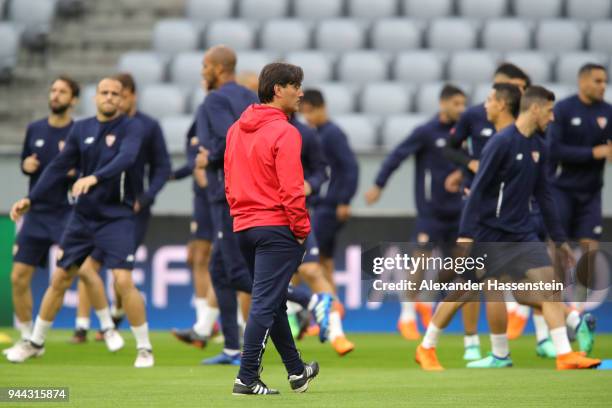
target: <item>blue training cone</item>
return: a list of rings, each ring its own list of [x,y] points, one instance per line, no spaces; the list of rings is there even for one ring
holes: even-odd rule
[[[612,360],[610,359],[606,359],[608,360],[602,360],[601,365],[597,368],[600,370],[612,370]]]

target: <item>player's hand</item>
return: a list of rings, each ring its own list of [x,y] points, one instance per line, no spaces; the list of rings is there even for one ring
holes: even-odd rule
[[[137,200],[136,199],[133,206],[133,210],[136,214],[140,212],[142,208],[142,207],[141,203]]]
[[[561,264],[564,270],[572,268],[576,266],[576,261],[573,250],[570,245],[566,241],[557,248],[557,252],[560,258]]]
[[[450,193],[457,193],[460,191],[460,187],[463,179],[463,175],[461,170],[455,170],[446,177],[444,185],[446,190]]]
[[[37,157],[36,153],[33,154],[25,158],[22,165],[24,172],[31,174],[35,173],[39,168],[40,167],[40,163]]]
[[[478,170],[479,166],[479,161],[477,160],[471,160],[468,164],[468,168],[472,173],[476,174]]]
[[[91,175],[79,179],[73,184],[72,191],[73,197],[77,197],[83,194],[87,194],[91,188],[97,184],[98,180],[96,176]]]
[[[306,240],[306,238],[296,238],[296,239],[300,245],[303,245]]]
[[[208,182],[207,178],[206,173],[203,169],[199,168],[195,168],[193,172],[193,176],[196,183],[200,188],[205,188],[208,186]]]
[[[309,182],[308,181],[304,181],[304,188],[305,196],[307,196],[307,197],[311,195],[313,191],[312,192],[312,188]]]
[[[475,241],[471,238],[465,237],[459,237],[457,240],[458,245],[459,244],[472,243]]]
[[[382,189],[378,186],[375,185],[370,188],[364,195],[365,199],[367,205],[372,205],[377,202],[380,198],[382,194]]]
[[[208,166],[209,160],[208,162],[209,151],[203,147],[199,146],[199,151],[196,157],[195,162],[195,167],[200,169],[204,169]]]
[[[348,220],[350,218],[351,214],[351,210],[350,205],[345,204],[341,204],[337,206],[337,210],[336,212],[337,218],[340,222],[344,222]]]
[[[15,203],[12,207],[10,212],[10,216],[11,220],[15,222],[21,218],[25,214],[29,211],[31,205],[31,201],[27,198],[23,198]]]
[[[592,149],[593,158],[596,160],[602,160],[606,159],[608,160],[612,160],[612,145],[609,141],[608,144],[603,144],[596,146]]]
[[[71,178],[75,178],[77,176],[77,172],[76,169],[72,168],[74,169],[69,170],[67,174],[67,176]]]

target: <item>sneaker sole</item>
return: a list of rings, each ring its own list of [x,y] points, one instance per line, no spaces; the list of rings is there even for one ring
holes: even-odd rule
[[[176,339],[185,344],[193,346],[200,349],[204,349],[206,347],[206,343],[202,341],[192,341],[186,340],[180,337],[177,333],[173,332],[172,333],[173,335]]]

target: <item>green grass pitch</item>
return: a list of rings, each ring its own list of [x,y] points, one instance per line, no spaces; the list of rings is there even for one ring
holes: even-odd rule
[[[306,394],[295,394],[290,391],[285,372],[271,341],[265,356],[262,378],[269,386],[279,388],[281,396],[253,397],[232,397],[231,388],[238,367],[206,367],[199,364],[200,360],[220,351],[221,346],[213,344],[203,351],[180,343],[167,332],[153,332],[152,339],[155,348],[156,368],[137,370],[132,367],[135,356],[134,344],[131,334],[125,330],[126,347],[116,354],[108,353],[103,344],[90,341],[81,345],[68,345],[69,331],[54,330],[50,335],[45,356],[19,365],[9,364],[3,357],[0,361],[0,386],[70,387],[70,404],[47,403],[19,404],[11,406],[135,407],[294,407],[437,407],[441,406],[498,407],[504,406],[555,407],[612,407],[612,371],[555,371],[554,360],[543,360],[535,356],[534,338],[527,335],[510,343],[515,367],[509,369],[483,370],[466,369],[462,358],[462,336],[444,334],[438,347],[440,360],[447,370],[439,373],[422,372],[413,360],[416,343],[403,340],[398,334],[354,334],[349,337],[356,343],[356,351],[343,358],[337,357],[329,345],[321,345],[314,337],[298,343],[305,360],[317,359],[321,366],[321,372]],[[598,335],[594,354],[606,358],[612,358],[612,335]],[[483,351],[489,349],[488,336],[482,334]],[[0,330],[16,337],[15,330]],[[0,401],[0,408],[11,405]]]

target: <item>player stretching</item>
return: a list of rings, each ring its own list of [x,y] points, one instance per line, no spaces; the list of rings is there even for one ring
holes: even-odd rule
[[[21,339],[18,344],[25,342],[30,338],[32,331],[32,311],[33,303],[30,283],[36,266],[46,266],[50,245],[59,243],[71,209],[68,199],[68,192],[75,175],[67,175],[60,185],[40,202],[33,206],[27,215],[18,234],[14,249],[13,268],[11,273],[12,295],[17,326],[21,333]],[[79,94],[79,85],[70,78],[62,76],[53,81],[48,95],[50,113],[48,117],[34,122],[28,126],[21,156],[21,169],[29,178],[29,192],[35,187],[42,173],[49,163],[58,155],[65,145],[65,140],[73,124],[71,113],[78,100]],[[12,349],[2,350],[5,355]]]
[[[135,287],[131,276],[134,260],[134,237],[135,223],[133,213],[133,206],[138,197],[134,185],[138,179],[131,169],[140,151],[143,130],[140,123],[120,113],[122,85],[120,81],[112,78],[105,78],[97,85],[96,96],[97,116],[74,123],[63,150],[48,166],[27,198],[18,201],[11,209],[11,219],[16,220],[26,213],[65,180],[65,175],[71,168],[80,168],[81,177],[73,184],[72,191],[77,201],[69,219],[61,242],[57,267],[52,275],[50,285],[46,291],[29,341],[9,352],[7,359],[12,362],[22,362],[43,352],[45,339],[55,317],[62,305],[65,292],[71,285],[77,273],[86,285],[90,299],[100,321],[107,347],[114,352],[123,347],[124,341],[115,329],[104,291],[104,284],[95,270],[90,255],[96,248],[104,252],[104,265],[111,269],[113,274],[135,337],[138,351],[135,367],[151,367],[154,363],[143,299]]]
[[[391,152],[382,165],[374,185],[365,195],[367,204],[371,205],[380,199],[382,191],[393,172],[411,155],[416,155],[415,188],[416,205],[418,213],[414,238],[418,245],[415,256],[431,253],[431,246],[436,246],[446,252],[453,247],[458,235],[459,221],[461,210],[461,194],[446,191],[444,184],[448,175],[456,169],[455,165],[441,158],[443,150],[447,144],[451,130],[465,109],[466,99],[463,91],[451,85],[446,85],[441,91],[439,99],[439,111],[431,120],[415,129],[413,133]],[[416,321],[416,311],[421,312],[422,323],[426,328],[431,318],[432,307],[427,304],[416,304],[416,297],[402,303],[402,311],[397,328],[406,339],[415,340],[420,337]],[[424,271],[420,270],[414,278],[419,282]]]

